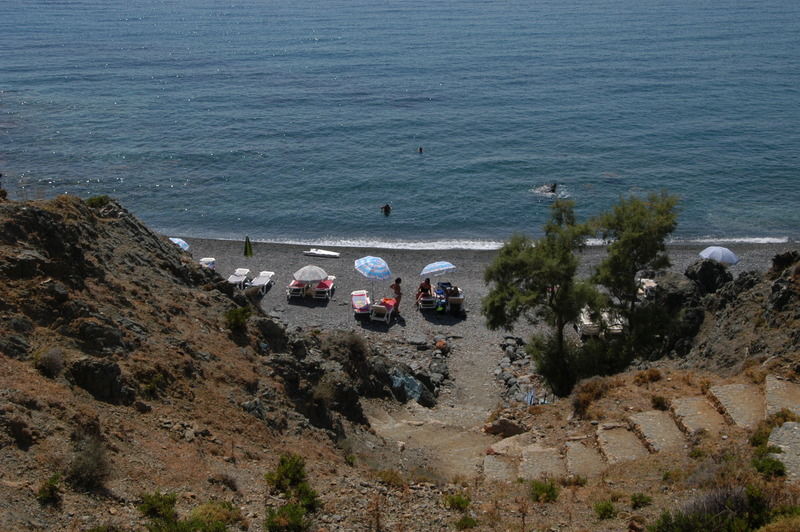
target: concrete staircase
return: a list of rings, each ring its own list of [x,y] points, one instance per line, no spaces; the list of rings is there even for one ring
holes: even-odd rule
[[[623,421],[599,423],[594,433],[568,438],[562,445],[555,447],[542,447],[531,434],[523,434],[504,439],[492,445],[483,462],[484,479],[490,481],[514,481],[519,478],[536,479],[544,476],[558,477],[570,474],[589,478],[599,476],[610,466],[643,459],[653,454],[668,452],[690,452],[689,437],[702,431],[714,439],[734,427],[750,430],[769,415],[786,408],[800,415],[800,385],[767,375],[763,386],[752,384],[730,384],[711,387],[705,396],[678,397],[672,400],[669,411],[651,410],[631,414]],[[783,452],[778,458],[786,464],[788,480],[800,483],[800,423],[787,423],[774,431],[769,444],[781,447]]]

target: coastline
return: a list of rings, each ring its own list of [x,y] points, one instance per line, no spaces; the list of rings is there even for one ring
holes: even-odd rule
[[[488,292],[482,274],[498,250],[462,249],[398,249],[355,247],[326,247],[341,254],[339,258],[306,257],[301,251],[309,249],[308,245],[252,242],[254,256],[243,257],[244,242],[240,241],[183,237],[190,245],[189,251],[196,262],[205,257],[215,257],[216,271],[225,279],[237,268],[249,268],[253,277],[261,270],[275,271],[274,284],[259,302],[263,311],[284,321],[291,327],[353,329],[368,335],[375,333],[392,335],[435,334],[458,335],[479,342],[496,340],[502,333],[487,330],[480,312],[480,299]],[[438,260],[446,260],[456,265],[457,269],[453,274],[432,278],[432,282],[447,280],[461,287],[466,295],[466,316],[438,315],[434,312],[421,313],[414,308],[414,296],[421,279],[419,273],[425,265]],[[400,317],[389,326],[354,318],[350,308],[350,292],[366,288],[373,299],[390,295],[389,286],[396,277],[402,278],[403,294]],[[325,269],[328,274],[336,276],[335,290],[330,302],[286,300],[285,290],[296,270],[307,264],[315,264]],[[729,268],[734,277],[748,270],[767,271],[774,255],[798,247],[795,242],[780,243],[746,243],[728,244],[742,258],[740,263]],[[378,256],[386,260],[392,271],[391,279],[384,281],[370,281],[354,270],[353,260],[368,255]],[[671,271],[682,272],[698,258],[698,254],[708,243],[682,243],[668,245],[668,253],[672,262]],[[588,276],[605,254],[605,246],[587,246],[581,254],[579,275]],[[513,334],[529,334],[531,326],[521,323]]]

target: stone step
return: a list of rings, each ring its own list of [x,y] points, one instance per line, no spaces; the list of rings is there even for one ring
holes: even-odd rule
[[[619,423],[603,423],[598,426],[597,433],[597,438],[601,451],[609,464],[616,464],[646,457],[649,453],[636,435],[627,428],[625,424]]]
[[[678,427],[668,412],[659,410],[652,410],[634,414],[628,417],[634,428],[634,431],[640,435],[648,448],[652,452],[660,452],[665,450],[678,449],[683,448],[686,444],[684,435]]]
[[[676,398],[671,401],[671,408],[679,427],[686,433],[690,435],[696,432],[703,430],[707,432],[710,436],[716,436],[723,432],[727,426],[723,417],[709,401],[702,396]]]
[[[544,448],[534,444],[526,447],[522,449],[522,457],[519,467],[519,476],[527,480],[538,479],[543,477],[554,478],[559,478],[565,476],[566,472],[565,462],[557,448]]]
[[[569,474],[578,475],[589,478],[600,476],[607,467],[600,452],[586,441],[568,441],[566,444],[566,467]]]
[[[483,462],[483,468],[484,480],[489,481],[513,482],[517,480],[518,476],[518,468],[517,459],[512,457],[501,455],[485,455]]]
[[[765,389],[766,413],[768,416],[776,413],[783,409],[788,409],[796,414],[800,415],[800,385],[780,379],[771,375],[766,376]]]
[[[709,391],[712,399],[722,410],[725,416],[734,424],[741,427],[753,429],[764,418],[766,409],[764,396],[758,386],[751,384],[730,384],[711,387]]]
[[[788,422],[779,427],[775,428],[771,434],[768,443],[771,446],[778,446],[783,453],[770,455],[783,462],[786,468],[786,478],[788,482],[796,483],[800,483],[800,423],[796,422]]]

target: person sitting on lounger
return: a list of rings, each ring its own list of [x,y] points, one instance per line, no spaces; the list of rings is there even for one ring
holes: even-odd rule
[[[429,278],[426,278],[419,286],[418,291],[416,295],[416,300],[418,303],[421,298],[430,298],[433,290]]]

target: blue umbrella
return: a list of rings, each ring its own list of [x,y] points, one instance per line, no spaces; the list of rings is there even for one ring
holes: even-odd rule
[[[699,253],[699,256],[705,259],[711,259],[725,265],[732,265],[736,264],[740,261],[739,257],[728,248],[717,246],[711,246],[706,248]]]
[[[443,261],[438,261],[427,265],[424,267],[420,274],[420,276],[432,275],[437,276],[456,271],[456,266],[449,262]]]
[[[186,251],[189,249],[189,245],[187,242],[180,238],[170,237],[169,240],[180,247],[182,250]]]
[[[373,280],[385,280],[391,277],[392,274],[386,261],[381,258],[372,256],[365,256],[354,261],[355,270],[357,271],[367,278]]]
[[[392,275],[388,265],[382,258],[370,256],[365,256],[354,261],[354,266],[357,271],[369,279],[386,280]]]

